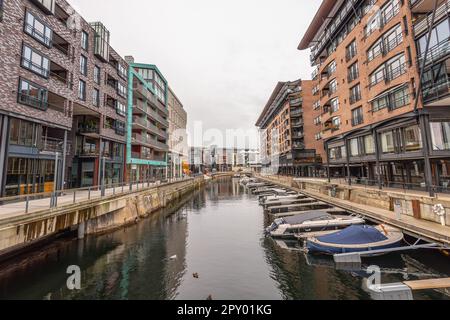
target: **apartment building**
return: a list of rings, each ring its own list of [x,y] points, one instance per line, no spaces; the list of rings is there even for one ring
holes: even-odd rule
[[[168,96],[169,124],[169,143],[168,164],[168,178],[179,178],[183,176],[183,162],[187,162],[187,133],[186,129],[187,125],[187,114],[181,102],[169,86]]]
[[[155,65],[139,63],[135,63],[133,56],[127,56],[125,60],[129,63],[128,82],[129,86],[128,91],[128,114],[127,147],[127,178],[131,181],[163,180],[167,178],[167,154],[169,150],[169,136],[168,132],[169,126],[167,101],[168,93],[168,86],[167,81],[159,70]]]
[[[439,144],[445,150],[436,150],[433,144],[445,140],[446,122],[442,122],[449,114],[439,90],[432,82],[437,79],[432,66],[435,60],[432,53],[426,60],[428,68],[423,77],[423,90],[418,92],[421,83],[419,75],[424,57],[424,41],[423,34],[427,32],[434,1],[368,0],[333,1],[324,0],[303,38],[299,46],[300,50],[311,49],[311,64],[317,68],[320,96],[317,100],[322,109],[322,125],[330,177],[347,177],[350,183],[364,183],[395,186],[424,188],[448,184],[448,163],[441,159],[446,153],[444,143]],[[439,44],[440,31],[433,35],[432,46]],[[440,22],[445,20],[448,11],[444,8]],[[434,132],[440,128],[441,134],[436,138]],[[448,35],[448,20],[444,27]]]
[[[100,180],[110,183],[121,181],[124,163],[126,95],[128,66],[109,45],[110,33],[100,22],[88,23],[64,0],[12,0],[0,2],[0,32],[2,39],[0,43],[0,82],[0,121],[1,125],[0,156],[0,195],[9,196],[52,191],[56,188],[90,186],[98,184]]]
[[[319,176],[322,166],[322,154],[323,146],[321,136],[317,135],[321,132],[321,127],[313,122],[318,108],[313,106],[313,90],[316,82],[298,80],[290,82],[279,82],[273,92],[259,118],[256,125],[260,129],[261,159],[264,168],[271,168],[278,174],[286,174],[298,176]],[[305,120],[311,121],[306,124]]]

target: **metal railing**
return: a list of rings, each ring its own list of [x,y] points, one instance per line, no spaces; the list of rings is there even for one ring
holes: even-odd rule
[[[47,110],[48,106],[48,102],[44,100],[40,99],[36,97],[25,94],[19,92],[18,94],[18,98],[20,103],[28,105],[44,111]]]
[[[6,212],[7,205],[12,205],[14,210],[22,210],[26,214],[61,207],[85,204],[95,200],[99,200],[114,197],[118,195],[124,195],[136,192],[148,190],[161,185],[167,185],[178,182],[194,180],[191,176],[182,178],[162,179],[161,180],[151,179],[150,178],[131,182],[111,183],[106,183],[102,185],[93,186],[81,188],[71,189],[21,195],[4,197],[0,198],[0,207]],[[18,206],[19,202],[23,206]]]

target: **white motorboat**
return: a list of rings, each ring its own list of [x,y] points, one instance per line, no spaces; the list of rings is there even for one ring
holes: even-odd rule
[[[353,225],[361,225],[365,223],[363,218],[352,216],[331,215],[322,211],[314,211],[303,214],[276,219],[271,226],[266,229],[267,234],[275,238],[290,239],[295,239],[298,234],[309,232],[329,232],[331,233]]]

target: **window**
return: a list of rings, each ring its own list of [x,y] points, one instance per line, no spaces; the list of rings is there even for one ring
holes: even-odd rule
[[[78,97],[81,100],[85,101],[86,99],[86,82],[82,80],[79,80]]]
[[[36,0],[32,1],[34,2],[42,9],[48,13],[50,13],[54,14],[55,10],[55,0]]]
[[[316,125],[320,125],[321,123],[321,117],[319,116],[320,117],[316,117],[314,120],[314,124]]]
[[[48,106],[48,91],[45,89],[27,80],[21,79],[20,78],[19,85],[18,102],[23,104],[43,110],[46,110]]]
[[[334,117],[332,120],[332,125],[334,129],[339,129],[341,124],[341,120],[340,117]]]
[[[94,88],[93,93],[93,105],[97,107],[99,107],[100,103],[100,94],[99,90]]]
[[[94,68],[94,81],[95,83],[100,85],[101,81],[101,71],[100,67],[96,66]]]
[[[406,152],[410,152],[419,151],[422,149],[422,142],[421,131],[418,125],[414,125],[404,129],[405,149]]]
[[[10,123],[10,131],[9,142],[14,145],[19,145],[31,147],[35,147],[38,140],[37,136],[40,128],[39,125],[28,121],[22,120],[15,118],[11,118]]]
[[[370,86],[374,86],[384,80],[387,81],[391,81],[397,78],[406,72],[406,61],[405,56],[403,53],[391,59],[384,64],[377,68],[377,70],[373,72],[370,76]]]
[[[3,0],[0,0],[0,22],[4,21],[3,20]]]
[[[316,135],[315,133],[315,137],[316,141],[318,141],[322,139],[322,137],[321,133],[317,133]]]
[[[125,122],[120,121],[116,120],[115,119],[114,127],[115,125],[115,130],[116,134],[123,136],[125,135],[125,126],[126,126]]]
[[[376,112],[384,108],[389,108],[389,112],[390,111],[400,108],[409,104],[410,100],[408,90],[408,85],[405,85],[397,89],[389,91],[383,94],[376,98],[371,102],[372,106],[372,112]]]
[[[21,65],[25,68],[32,71],[37,74],[43,77],[48,78],[49,74],[49,59],[39,53],[28,46],[24,44],[22,52],[22,61]]]
[[[446,150],[450,150],[450,122],[431,122],[430,125],[432,138],[433,150],[438,151]]]
[[[360,155],[358,138],[354,138],[349,141],[350,153],[350,155],[354,157],[354,156],[358,156]]]
[[[367,135],[363,137],[364,147],[365,154],[368,155],[375,154],[375,146],[374,137],[371,135]]]
[[[367,52],[368,61],[371,61],[377,57],[382,54],[384,55],[388,53],[398,46],[399,44],[403,42],[403,36],[401,24],[394,27],[386,33],[372,45],[372,46]]]
[[[381,134],[381,146],[382,152],[386,154],[390,153],[394,153],[395,151],[394,135],[394,131],[388,131]]]
[[[332,94],[336,93],[337,92],[338,84],[336,79],[332,80],[329,84],[329,93]]]
[[[446,54],[447,50],[438,50],[442,46],[448,46],[448,41],[447,41],[450,37],[450,29],[449,20],[445,19],[433,28],[430,43],[430,48],[428,56],[429,58],[433,58],[435,59],[440,57],[441,55]],[[425,53],[428,36],[428,33],[419,38],[417,42],[419,56],[423,57]]]
[[[53,33],[52,30],[43,23],[32,14],[28,10],[26,13],[24,31],[35,39],[50,48],[52,41],[52,37]]]
[[[350,44],[350,45],[346,47],[346,57],[347,61],[351,60],[353,58],[357,55],[357,49],[356,40],[353,40]]]
[[[349,83],[355,80],[359,77],[359,67],[358,62],[353,63],[348,69],[348,81]]]
[[[357,126],[363,123],[364,122],[363,115],[363,109],[362,107],[358,107],[358,108],[352,110],[352,124],[353,126]]]
[[[122,116],[126,116],[127,112],[126,107],[126,105],[122,103],[119,100],[117,104],[117,110],[116,108],[117,114],[118,114]]]
[[[87,76],[87,72],[88,66],[87,58],[85,56],[81,55],[80,60],[80,72],[82,75]]]
[[[335,98],[330,101],[330,109],[331,113],[335,113],[335,112],[339,111],[339,99],[337,98]]]
[[[314,110],[318,110],[321,106],[321,105],[320,101],[315,101],[313,104],[313,108]]]
[[[328,65],[327,70],[327,75],[330,76],[336,72],[337,66],[336,61],[333,61]]]
[[[122,79],[126,80],[127,78],[127,68],[121,64],[119,62],[118,67],[118,74]]]
[[[81,46],[83,50],[88,51],[89,45],[89,36],[87,32],[83,31],[82,30],[81,37]]]
[[[346,147],[344,146],[340,146],[336,147],[331,147],[329,150],[329,156],[330,160],[336,160],[345,159],[347,158]]]
[[[117,88],[117,92],[121,97],[126,98],[127,96],[127,90],[126,88],[122,83],[118,82]]]
[[[357,85],[351,88],[350,91],[350,104],[353,104],[361,100],[361,91],[360,84],[357,84]]]

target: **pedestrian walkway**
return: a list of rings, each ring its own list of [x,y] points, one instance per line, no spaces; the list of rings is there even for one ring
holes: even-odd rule
[[[6,219],[24,215],[25,214],[29,215],[56,209],[70,205],[85,203],[122,194],[123,195],[133,192],[151,189],[157,186],[166,185],[177,182],[189,180],[191,178],[187,178],[183,179],[175,179],[171,180],[166,183],[155,182],[135,183],[130,188],[130,184],[125,184],[105,189],[104,196],[98,187],[68,190],[64,191],[58,196],[55,204],[50,194],[42,194],[42,198],[29,200],[34,196],[29,194],[28,201],[26,196],[20,197],[21,201],[7,202],[1,205],[0,206],[0,221]]]
[[[273,177],[260,177],[261,179],[275,183],[283,184],[305,195],[327,203],[334,206],[372,218],[380,222],[389,224],[401,228],[401,229],[414,235],[418,235],[433,241],[444,243],[450,246],[450,227],[441,225],[437,223],[429,221],[416,219],[414,217],[403,215],[400,220],[396,216],[394,212],[377,208],[371,206],[355,203],[347,200],[343,200],[317,193],[291,187],[291,184],[286,183],[287,179],[283,179],[279,180]]]

